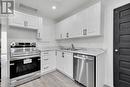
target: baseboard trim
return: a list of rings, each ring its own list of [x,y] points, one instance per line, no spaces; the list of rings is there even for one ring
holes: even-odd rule
[[[57,70],[55,69],[53,69],[45,72],[41,72],[41,76],[52,72]]]
[[[55,69],[66,76],[72,80],[74,80],[74,79],[65,73],[59,70],[59,69]]]

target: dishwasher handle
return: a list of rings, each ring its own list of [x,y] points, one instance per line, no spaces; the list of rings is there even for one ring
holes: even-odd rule
[[[74,56],[74,58],[75,58],[88,61],[94,61],[94,59],[86,57],[84,57]]]

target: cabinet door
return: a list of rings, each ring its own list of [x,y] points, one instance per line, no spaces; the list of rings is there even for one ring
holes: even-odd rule
[[[57,51],[57,52],[56,65],[57,69],[63,72],[64,70],[64,59],[63,55],[61,51]]]
[[[56,58],[55,51],[49,51],[49,59],[50,69],[56,69]]]
[[[39,25],[39,20],[37,16],[34,16],[27,14],[21,12],[15,11],[15,14],[14,15],[10,15],[9,18],[9,25],[12,26],[20,27],[32,29],[38,29]]]
[[[43,19],[44,18],[40,17],[38,19],[38,28],[37,35],[37,39],[41,39],[42,41],[43,33]]]
[[[38,26],[39,20],[37,16],[28,15],[27,13],[26,17],[25,22],[29,23],[27,25],[28,28],[33,29],[38,29]]]
[[[56,38],[57,40],[62,38],[62,36],[60,36],[60,33],[59,24],[56,24],[56,33],[55,31]]]
[[[71,38],[72,36],[72,32],[75,32],[71,30],[75,27],[74,26],[73,23],[72,25],[73,21],[72,19],[74,18],[70,17],[66,19],[63,21],[63,28],[62,32],[64,36],[62,37],[67,38]]]
[[[64,68],[64,72],[69,76],[72,78],[73,78],[73,53],[71,53],[65,52],[64,55],[64,65],[65,63]]]
[[[57,24],[58,31],[57,33],[58,35],[57,34],[58,39],[65,39],[66,37],[66,32],[67,26],[66,25],[66,21],[63,21]]]
[[[80,31],[79,36],[86,36],[87,34],[88,27],[88,23],[90,20],[88,22],[88,9],[86,9],[84,10],[76,15],[78,15],[77,19],[78,18],[79,25],[79,29]],[[86,33],[84,32],[86,29]]]
[[[13,26],[17,26],[24,27],[24,23],[25,15],[24,17],[23,13],[16,11],[15,10],[14,15],[10,15],[9,18],[9,25]]]
[[[100,35],[100,27],[101,13],[101,3],[100,2],[88,8],[88,23],[87,27],[88,31],[87,29],[87,35],[89,36]]]
[[[72,35],[72,37],[80,37],[82,35],[82,31],[81,31],[84,26],[83,27],[84,24],[82,23],[86,23],[82,21],[84,20],[86,15],[83,15],[79,13],[78,13],[76,14],[71,17],[72,23],[71,23],[73,27],[70,29],[70,31]]]

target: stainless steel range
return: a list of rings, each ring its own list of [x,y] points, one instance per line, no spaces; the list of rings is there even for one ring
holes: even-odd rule
[[[29,81],[37,78],[40,77],[40,63],[41,65],[40,59],[41,61],[40,56],[40,51],[37,49],[36,44],[37,43],[26,43],[12,42],[10,45],[10,71],[11,85],[14,86],[22,84]]]

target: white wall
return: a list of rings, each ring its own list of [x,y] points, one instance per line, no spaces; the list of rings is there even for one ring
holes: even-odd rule
[[[103,18],[102,23],[103,21],[102,26],[103,31],[104,29],[104,36],[101,37],[91,38],[75,39],[63,41],[59,41],[58,44],[59,45],[63,46],[67,46],[67,47],[71,45],[71,43],[75,43],[73,44],[77,47],[96,48],[102,48],[106,49],[106,53],[104,59],[105,57],[105,84],[110,85],[108,86],[113,87],[113,9],[126,4],[129,3],[130,3],[130,0],[102,0],[103,10],[102,20]]]

